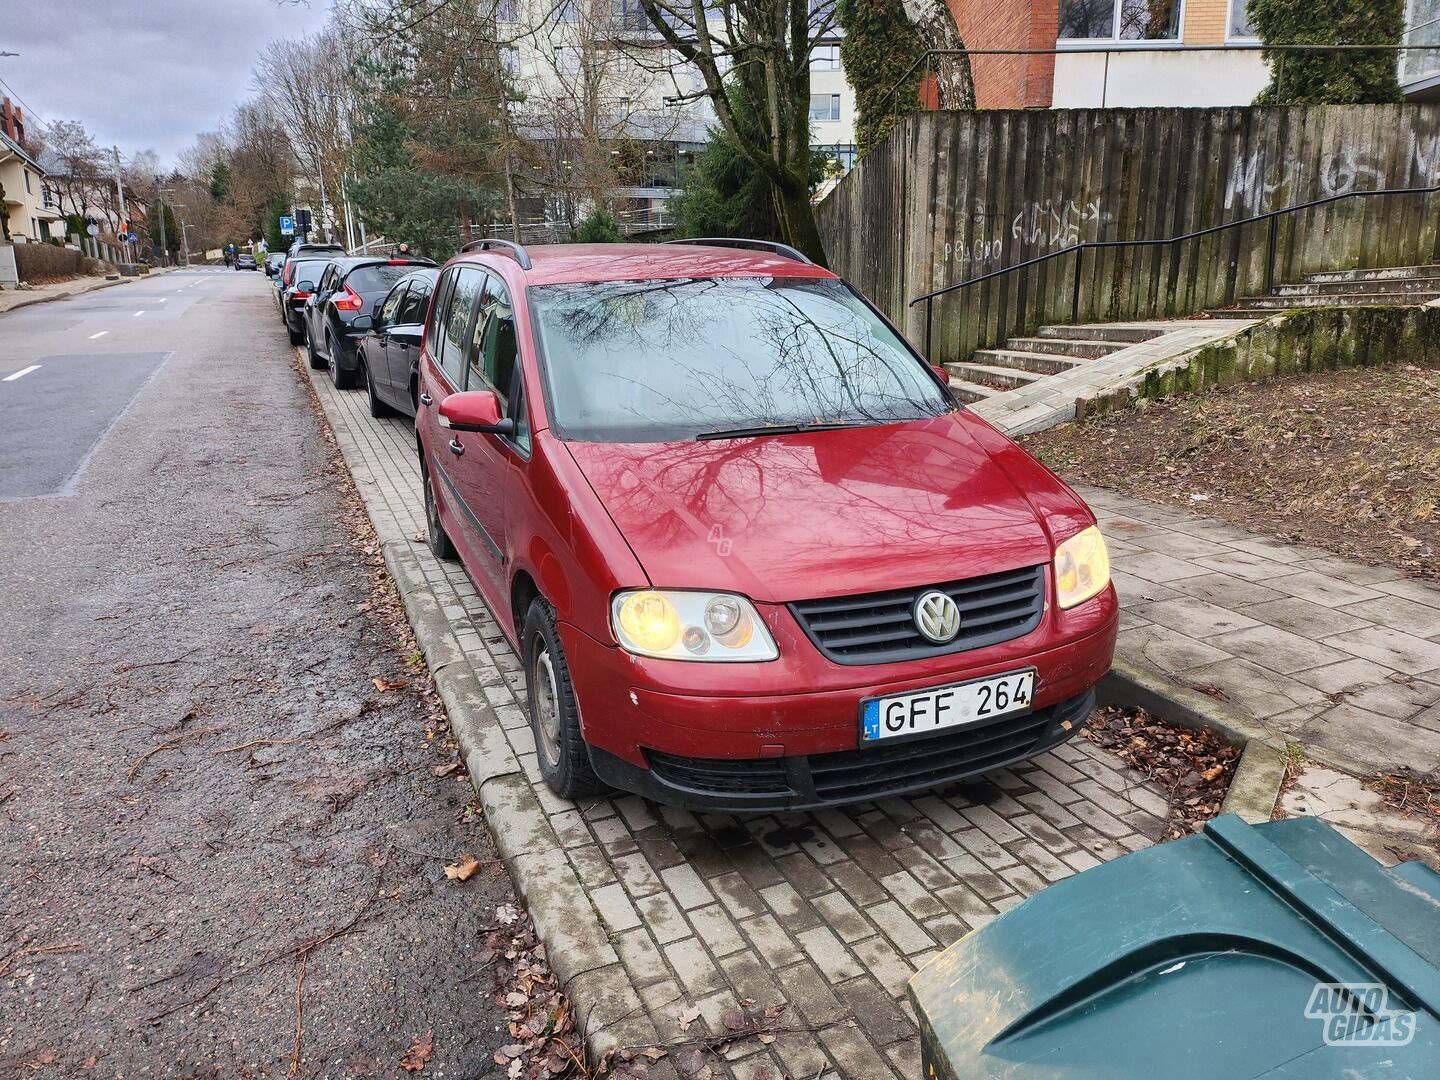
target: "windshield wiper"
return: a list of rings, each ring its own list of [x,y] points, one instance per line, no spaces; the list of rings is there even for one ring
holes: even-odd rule
[[[848,422],[825,422],[791,423],[721,430],[700,433],[695,437],[696,441],[729,439],[810,432],[872,426],[873,421],[850,421]]]

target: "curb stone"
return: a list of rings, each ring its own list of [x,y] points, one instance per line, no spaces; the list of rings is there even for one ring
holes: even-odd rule
[[[582,886],[566,858],[540,802],[502,732],[500,723],[423,573],[409,539],[397,536],[393,524],[374,515],[367,495],[373,486],[366,466],[348,453],[344,440],[335,440],[356,484],[388,569],[444,706],[498,850],[546,948],[547,961],[572,1002],[589,1053],[597,1060],[614,1046],[655,1046],[661,1040]],[[666,1080],[666,1069],[651,1067],[652,1080]],[[322,408],[320,415],[328,426],[331,419]]]
[[[1221,812],[1234,812],[1251,824],[1272,819],[1285,776],[1285,737],[1228,704],[1188,687],[1177,685],[1163,674],[1117,655],[1112,667],[1096,689],[1100,703],[1142,708],[1164,719],[1194,729],[1210,728],[1232,745],[1243,747],[1241,757],[1222,804]]]

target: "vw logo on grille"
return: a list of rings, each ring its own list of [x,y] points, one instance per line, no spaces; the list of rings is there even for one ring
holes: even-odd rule
[[[950,596],[942,592],[932,590],[922,594],[915,603],[913,610],[913,620],[920,633],[928,640],[937,644],[946,644],[953,640],[960,631],[961,619],[957,604]]]

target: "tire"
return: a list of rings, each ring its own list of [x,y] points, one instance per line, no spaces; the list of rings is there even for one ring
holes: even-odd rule
[[[457,559],[457,552],[442,523],[438,511],[438,505],[434,492],[432,479],[427,466],[422,462],[422,483],[426,525],[426,533],[427,545],[436,558],[449,561]]]
[[[353,389],[357,382],[356,372],[344,370],[341,364],[341,348],[327,328],[325,336],[327,351],[330,357],[329,366],[332,382],[336,389],[341,390]]]
[[[287,317],[282,313],[282,323],[286,329],[289,341],[292,346],[297,346],[305,343],[305,335],[303,331],[298,331],[291,329]]]
[[[362,345],[359,355],[360,369],[363,373],[367,391],[370,415],[375,418],[385,418],[395,414],[395,410],[378,397],[374,385],[367,358]]]
[[[307,331],[305,334],[305,342],[307,353],[308,364],[311,369],[319,370],[326,367],[326,362],[319,354],[315,348],[312,335]]]
[[[579,713],[563,649],[557,631],[554,611],[544,599],[536,597],[526,615],[523,639],[527,681],[527,702],[540,770],[549,787],[561,798],[576,799],[607,791],[608,787],[595,773],[581,729]]]

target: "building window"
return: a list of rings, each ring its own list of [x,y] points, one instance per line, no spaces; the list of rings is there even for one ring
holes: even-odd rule
[[[495,11],[497,22],[505,24],[512,24],[518,21],[517,0],[497,0]]]
[[[1248,10],[1248,0],[1231,0],[1229,28],[1228,35],[1231,40],[1240,39],[1256,39],[1257,35],[1249,21]]]
[[[1060,0],[1058,38],[1065,40],[1175,40],[1179,38],[1180,0],[1154,0],[1150,3],[1140,0]]]
[[[1402,45],[1440,45],[1440,0],[1410,0],[1407,4],[1406,30],[1402,38]],[[1440,73],[1440,48],[1434,49],[1411,49],[1401,53],[1400,68],[1400,80],[1403,85],[1433,78]]]
[[[841,70],[840,50],[838,45],[817,45],[812,50],[810,56],[810,67],[812,71],[831,70]]]
[[[840,94],[811,94],[810,99],[810,120],[815,121],[838,121],[840,117]]]
[[[24,177],[25,187],[27,194],[32,194],[31,175],[27,169],[22,169]]]

